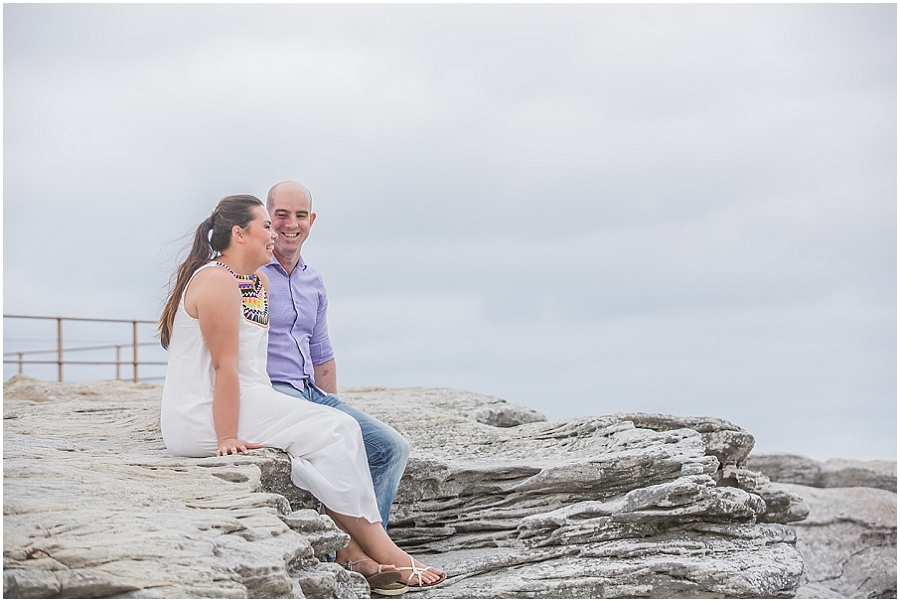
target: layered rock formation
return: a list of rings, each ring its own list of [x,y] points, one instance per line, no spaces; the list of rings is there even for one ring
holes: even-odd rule
[[[493,416],[522,415],[522,408],[496,399],[453,390],[356,390],[343,395],[346,400],[395,426],[413,443],[414,453],[396,501],[390,533],[401,545],[422,554],[431,563],[449,568],[452,576],[442,588],[416,593],[422,597],[746,597],[791,596],[804,568],[794,545],[794,531],[782,524],[759,524],[767,509],[763,494],[802,518],[806,512],[789,493],[776,491],[762,474],[751,480],[741,465],[754,444],[750,434],[725,420],[638,414],[623,414],[547,422],[534,420],[514,426],[516,419],[503,419],[506,429],[483,423],[486,407]]]
[[[494,398],[448,389],[359,389],[342,392],[342,398],[395,426],[411,441],[413,453],[392,514],[391,535],[404,547],[450,574],[446,583],[405,597],[791,597],[800,585],[804,568],[792,528],[782,521],[803,519],[810,510],[796,491],[778,485],[744,465],[754,440],[741,428],[720,419],[623,414],[547,422],[538,413]],[[241,457],[191,459],[169,457],[158,431],[159,386],[116,383],[57,384],[16,377],[4,386],[4,592],[7,597],[245,597],[355,597],[369,594],[364,579],[318,558],[344,545],[345,536],[313,511],[315,500],[289,485],[287,460],[281,452],[263,449]]]
[[[774,481],[820,488],[834,488],[865,487],[897,492],[897,462],[881,461],[865,461],[838,459],[832,459],[825,462],[819,462],[799,454],[754,454],[748,458],[747,465],[751,470],[761,472]]]
[[[762,471],[771,478],[790,484],[780,485],[803,499],[812,510],[806,519],[796,524],[798,549],[802,554],[807,565],[806,581],[797,594],[806,598],[897,598],[897,529],[896,462],[832,460],[823,463],[795,454],[751,455],[747,465]]]

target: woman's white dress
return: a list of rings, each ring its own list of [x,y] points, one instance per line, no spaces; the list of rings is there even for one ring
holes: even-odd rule
[[[352,417],[336,409],[286,395],[273,389],[266,371],[268,327],[241,316],[239,362],[240,400],[237,439],[283,450],[290,455],[292,466],[291,479],[296,486],[309,491],[328,508],[342,514],[364,518],[371,522],[381,522],[359,425]],[[170,339],[168,364],[162,399],[161,428],[166,447],[176,456],[202,457],[215,456],[218,448],[212,410],[215,374],[209,349],[201,333],[199,321],[186,313],[182,296],[174,321]],[[212,261],[196,271],[218,265]],[[263,311],[266,300],[263,292]]]

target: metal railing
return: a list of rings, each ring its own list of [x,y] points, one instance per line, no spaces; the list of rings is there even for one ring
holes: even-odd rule
[[[101,318],[86,318],[3,314],[3,318],[10,318],[44,320],[54,320],[57,324],[57,346],[52,349],[47,349],[12,351],[4,351],[4,364],[18,364],[18,374],[23,374],[23,367],[27,364],[56,364],[58,368],[58,381],[63,382],[63,368],[64,364],[81,365],[116,365],[116,380],[121,380],[121,367],[126,364],[133,367],[133,380],[136,384],[139,380],[138,366],[166,365],[166,361],[140,361],[138,355],[138,348],[144,346],[158,345],[158,342],[138,343],[138,324],[157,324],[152,320],[132,320]],[[132,339],[130,343],[85,346],[65,348],[63,344],[63,321],[123,323],[132,324]],[[96,350],[116,349],[116,359],[108,361],[100,360],[73,360],[64,358],[64,352]],[[26,355],[38,355],[56,353],[56,360],[40,360],[26,359]],[[122,360],[122,349],[130,347],[132,351],[130,360]]]

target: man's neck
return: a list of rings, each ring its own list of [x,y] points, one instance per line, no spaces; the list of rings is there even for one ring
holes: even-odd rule
[[[299,249],[295,256],[291,257],[287,257],[280,255],[276,249],[273,254],[279,263],[290,276],[298,264],[300,259],[300,251]]]

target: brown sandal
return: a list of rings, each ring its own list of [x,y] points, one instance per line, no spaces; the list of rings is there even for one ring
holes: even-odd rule
[[[401,595],[409,590],[409,587],[402,584],[400,572],[395,570],[383,571],[383,564],[378,564],[378,571],[370,576],[363,575],[368,583],[372,592],[382,595],[389,596]],[[342,566],[349,571],[360,572],[353,569],[354,565],[369,559],[365,558],[354,561],[346,561]]]

